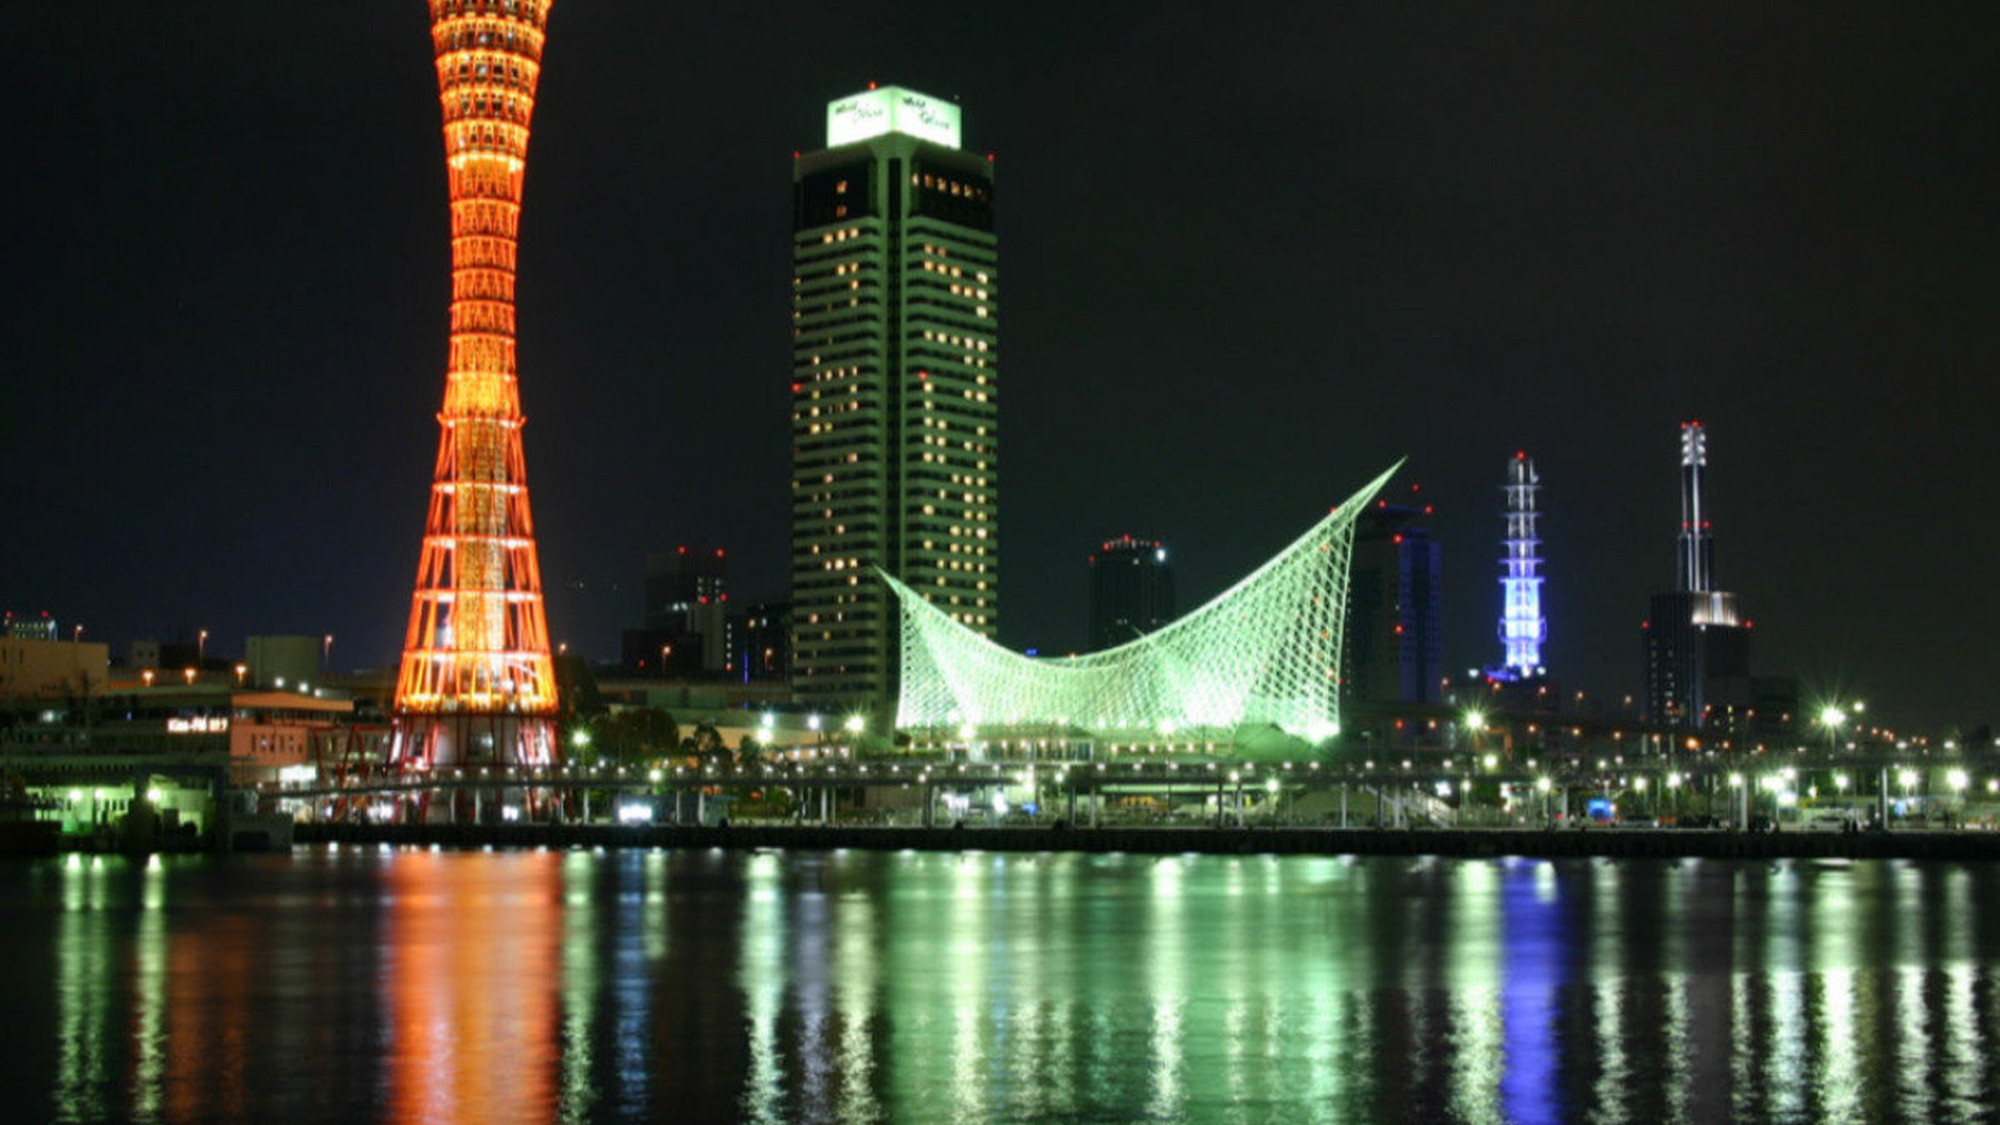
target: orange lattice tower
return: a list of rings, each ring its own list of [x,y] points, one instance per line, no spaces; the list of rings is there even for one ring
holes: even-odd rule
[[[518,227],[526,153],[550,0],[429,0],[449,175],[453,271],[450,347],[439,448],[408,633],[396,686],[393,760],[413,769],[466,764],[545,765],[555,759],[557,695],[525,473],[516,356],[514,301]]]

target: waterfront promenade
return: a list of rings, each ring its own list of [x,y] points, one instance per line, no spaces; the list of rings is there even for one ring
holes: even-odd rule
[[[2000,860],[2000,831],[1778,832],[1612,828],[1562,829],[1424,829],[1008,826],[956,828],[742,824],[727,826],[620,826],[589,824],[538,824],[456,825],[298,824],[295,842],[458,847],[560,847],[920,851],[1059,852],[1155,854],[1396,855],[1650,858]]]

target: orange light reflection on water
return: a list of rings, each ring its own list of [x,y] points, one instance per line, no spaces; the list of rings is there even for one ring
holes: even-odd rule
[[[505,854],[407,852],[396,856],[385,877],[390,898],[383,946],[390,951],[381,988],[394,1038],[387,1051],[388,1118],[399,1121],[521,1121],[550,1119],[554,1113],[557,1060],[555,996],[551,985],[559,968],[561,857],[545,852]]]

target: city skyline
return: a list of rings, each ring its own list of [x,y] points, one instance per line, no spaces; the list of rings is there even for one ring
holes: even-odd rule
[[[1983,580],[1995,464],[1972,422],[1993,405],[1994,334],[1977,319],[1996,285],[1983,201],[1993,100],[1975,37],[1946,19],[1776,9],[1684,15],[1446,6],[1378,13],[1273,10],[1238,19],[1132,9],[1093,13],[1058,42],[1006,12],[930,29],[890,19],[861,26],[607,4],[566,11],[542,98],[521,287],[527,435],[554,639],[607,659],[635,606],[645,554],[686,539],[728,545],[746,598],[785,588],[787,157],[815,134],[825,102],[873,80],[934,92],[963,106],[1004,172],[999,224],[1009,282],[1008,484],[1001,639],[1047,651],[1080,643],[1086,583],[1078,549],[1126,527],[1173,542],[1186,605],[1213,594],[1370,470],[1403,454],[1439,509],[1449,664],[1490,661],[1498,510],[1490,464],[1523,447],[1546,475],[1548,666],[1595,692],[1636,691],[1644,598],[1673,577],[1675,425],[1698,416],[1712,428],[1717,581],[1756,608],[1760,665],[1926,724],[1985,720],[2000,661],[1982,643],[2000,604]],[[88,640],[191,632],[338,634],[338,664],[390,664],[406,617],[414,479],[430,469],[447,227],[421,4],[377,20],[225,2],[192,17],[119,5],[28,14],[33,51],[13,81],[28,108],[7,303],[17,358],[2,394],[0,502],[15,518],[0,601],[89,626]],[[947,46],[970,36],[1006,61],[974,67]]]

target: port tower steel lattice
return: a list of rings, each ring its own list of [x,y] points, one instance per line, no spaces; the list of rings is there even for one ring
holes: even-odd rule
[[[1337,507],[1284,550],[1207,604],[1154,632],[1109,650],[1055,659],[1035,659],[1000,647],[926,601],[919,591],[881,572],[900,604],[903,660],[897,726],[971,737],[982,724],[1011,728],[1047,727],[1136,742],[1195,739],[1236,740],[1254,728],[1273,727],[1316,744],[1339,733],[1340,656],[1355,519],[1397,469],[1391,468]]]
[[[453,271],[448,370],[440,419],[441,435],[408,631],[394,699],[392,763],[416,769],[464,764],[547,765],[555,759],[557,694],[525,472],[516,353],[515,292],[518,234],[525,161],[551,0],[429,0],[449,181]]]

